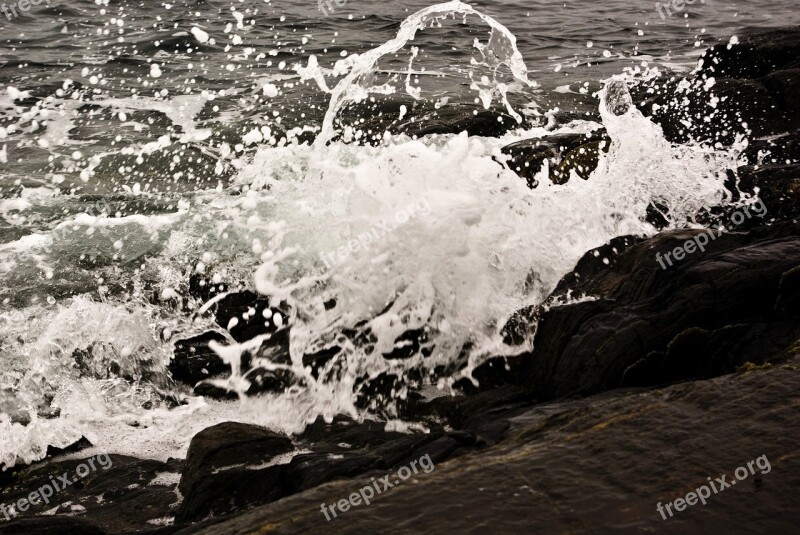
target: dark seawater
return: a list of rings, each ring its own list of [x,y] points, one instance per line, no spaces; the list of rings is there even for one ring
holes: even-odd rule
[[[68,100],[128,99],[134,94],[159,101],[162,108],[179,96],[191,102],[201,124],[215,128],[213,140],[234,138],[256,121],[276,127],[276,118],[263,118],[266,111],[281,110],[280,130],[319,123],[329,100],[311,81],[283,88],[279,99],[257,99],[262,79],[295,75],[292,66],[314,54],[322,67],[330,67],[345,54],[361,53],[392,38],[404,18],[429,3],[351,0],[325,17],[314,3],[240,2],[116,2],[100,6],[88,0],[43,4],[12,20],[0,15],[0,82],[32,94],[21,106],[50,98],[60,110],[58,90],[67,79],[75,82],[64,92]],[[594,91],[599,80],[645,61],[657,65],[691,67],[702,49],[742,31],[799,23],[800,17],[790,2],[698,2],[662,20],[652,2],[602,2],[474,2],[475,8],[496,18],[512,32],[531,73],[545,94],[567,84],[576,93],[586,81]],[[124,121],[108,120],[114,107],[69,106],[68,117],[56,122],[69,132],[69,140],[80,142],[83,160],[119,149],[120,145],[146,142],[180,129],[162,113],[148,113],[148,103],[139,103],[129,113],[132,121],[141,117],[153,122],[146,131],[136,131]],[[41,182],[43,172],[60,172],[72,184],[70,151],[54,143],[46,149],[29,142],[33,136],[9,137],[10,156],[2,171],[14,180]],[[418,41],[423,50],[418,62],[433,70],[469,63],[471,41],[486,31],[474,24],[427,30]],[[217,44],[201,44],[189,33],[194,26],[206,30]],[[79,187],[84,191],[101,191],[108,186],[100,179]],[[407,67],[406,56],[380,66],[389,69]],[[149,76],[151,61],[159,63],[162,73],[157,80]],[[212,179],[204,169],[194,169],[201,186]],[[184,96],[216,95],[214,105]],[[463,80],[454,80],[449,89],[457,92]],[[242,18],[240,29],[234,11]],[[7,95],[2,104],[8,113]],[[117,134],[123,138],[112,146]]]
[[[149,2],[49,1],[9,20],[0,12],[0,450],[4,464],[40,459],[47,444],[64,445],[85,433],[101,448],[164,457],[184,449],[193,431],[224,419],[255,421],[293,431],[319,414],[365,414],[353,397],[360,377],[425,369],[416,386],[448,388],[442,369],[464,372],[486,355],[510,352],[499,340],[499,329],[514,310],[540,301],[584,252],[619,234],[652,232],[642,220],[639,184],[627,183],[643,169],[653,169],[664,191],[683,189],[686,179],[701,183],[685,210],[696,209],[716,198],[718,166],[700,153],[682,152],[678,167],[669,147],[646,121],[612,124],[598,113],[598,91],[609,76],[649,76],[653,70],[689,72],[705,48],[745,32],[800,23],[795,1],[697,2],[662,20],[652,1],[489,1],[470,4],[509,29],[534,84],[522,84],[501,65],[494,82],[506,84],[509,103],[525,120],[502,139],[445,137],[362,145],[358,130],[378,116],[431,105],[450,118],[482,110],[469,76],[492,76],[487,66],[473,65],[475,39],[485,43],[491,34],[475,15],[446,18],[418,33],[415,40],[383,58],[352,88],[392,84],[394,93],[379,95],[367,112],[351,103],[337,111],[333,144],[312,148],[331,100],[318,81],[333,89],[349,68],[347,60],[394,39],[404,20],[430,3],[350,0],[325,17],[316,3],[243,1]],[[214,327],[197,312],[205,300],[188,289],[192,277],[214,284],[252,287],[286,305],[287,320],[266,319],[276,327],[292,323],[292,373],[303,376],[301,356],[339,344],[347,362],[340,378],[322,385],[305,376],[287,391],[237,405],[202,400],[172,383],[166,370],[174,340]],[[503,144],[557,130],[588,131],[602,122],[627,147],[592,185],[533,193],[491,159]],[[426,331],[434,364],[374,361],[374,356],[409,331]],[[354,237],[377,228],[383,217],[395,217],[401,225],[361,250],[347,252],[333,268],[320,262]],[[411,60],[413,85],[423,91],[418,102],[403,91]],[[511,52],[503,39],[490,53],[499,58]],[[491,109],[506,109],[495,97]]]

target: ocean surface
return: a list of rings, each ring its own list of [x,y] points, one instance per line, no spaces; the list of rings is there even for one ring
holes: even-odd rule
[[[643,215],[653,199],[670,208],[672,226],[692,225],[694,213],[724,200],[724,170],[735,165],[741,145],[723,150],[700,145],[672,146],[640,112],[613,117],[601,105],[603,83],[613,77],[628,82],[692,70],[704,49],[757,29],[800,24],[795,1],[695,2],[671,13],[645,1],[499,1],[439,4],[361,0],[331,2],[42,0],[37,6],[0,12],[0,463],[6,467],[43,458],[48,445],[64,446],[85,435],[99,451],[157,458],[183,455],[193,433],[216,422],[239,419],[294,433],[319,416],[349,415],[384,419],[393,429],[421,430],[416,423],[397,420],[391,402],[417,390],[425,395],[450,395],[452,383],[492,355],[516,355],[530,346],[506,346],[500,331],[514,311],[541,302],[584,253],[622,234],[654,234]],[[219,328],[206,313],[211,294],[190,290],[190,281],[221,292],[249,289],[269,296],[271,309],[263,317],[270,330],[290,332],[291,362],[261,361],[293,378],[284,390],[225,402],[198,396],[172,380],[167,369],[176,340]],[[497,162],[500,147],[519,140],[562,132],[587,132],[603,126],[615,143],[590,180],[528,189],[523,180]],[[504,113],[509,127],[502,136],[427,135],[416,138],[400,133],[403,125],[470,116],[488,109]],[[216,348],[235,371],[218,385],[243,393],[250,383],[237,367],[242,355],[266,342],[264,337]],[[311,373],[301,357],[338,347],[337,368],[323,377]],[[389,376],[397,379],[389,394],[362,402],[369,381]],[[385,358],[410,347],[404,358]]]

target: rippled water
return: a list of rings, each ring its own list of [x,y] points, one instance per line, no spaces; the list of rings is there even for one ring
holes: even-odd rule
[[[7,465],[41,458],[47,445],[64,445],[84,434],[102,450],[157,457],[181,454],[193,432],[218,421],[239,419],[294,432],[321,413],[328,418],[339,412],[392,418],[391,406],[362,407],[355,402],[364,379],[390,375],[415,379],[398,382],[393,398],[426,384],[443,390],[487,356],[520,352],[503,344],[499,331],[513,311],[541,301],[584,252],[620,234],[652,234],[643,214],[652,199],[669,206],[673,225],[685,224],[702,208],[725,201],[723,171],[735,163],[736,150],[712,152],[703,147],[672,147],[637,110],[619,118],[602,112],[598,91],[609,76],[651,76],[652,69],[688,71],[704,48],[749,30],[799,22],[789,2],[697,3],[662,21],[651,2],[483,2],[471,4],[481,15],[456,3],[407,20],[428,3],[351,0],[325,17],[315,4],[222,1],[159,3],[73,1],[68,5],[52,0],[11,21],[0,15],[0,278],[0,461]],[[214,327],[187,290],[191,276],[253,288],[282,303],[286,315],[264,317],[271,327],[291,327],[291,363],[283,364],[296,380],[289,390],[231,404],[205,400],[172,383],[166,370],[174,340]],[[521,179],[495,161],[502,145],[555,132],[586,132],[603,125],[614,142],[591,180],[529,190]],[[385,116],[396,126],[433,110],[442,117],[464,117],[491,100],[491,107],[523,120],[500,138],[384,135]],[[314,378],[302,364],[302,355],[333,347],[341,350],[334,379]],[[218,352],[233,363],[249,348],[231,343]],[[411,359],[383,358],[411,346]],[[235,375],[227,386],[242,387]]]

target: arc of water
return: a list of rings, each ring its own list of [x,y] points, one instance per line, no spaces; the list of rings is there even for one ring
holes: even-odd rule
[[[351,97],[354,82],[361,76],[372,72],[378,60],[384,56],[398,51],[415,37],[417,31],[423,29],[430,20],[457,14],[476,15],[507,41],[511,54],[508,60],[500,62],[507,65],[516,79],[531,87],[536,85],[527,78],[527,68],[516,45],[516,37],[503,25],[491,17],[477,11],[473,7],[458,0],[432,5],[413,14],[404,20],[395,38],[355,58],[350,71],[336,86],[331,93],[330,101],[321,130],[314,143],[314,147],[322,147],[330,141],[334,134],[334,119],[341,107]]]

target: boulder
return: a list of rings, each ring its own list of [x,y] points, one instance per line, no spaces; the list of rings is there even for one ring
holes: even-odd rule
[[[175,380],[194,387],[194,394],[225,400],[238,399],[238,393],[216,385],[211,380],[231,373],[230,367],[208,347],[211,341],[226,345],[231,344],[230,338],[237,343],[242,343],[262,335],[269,335],[257,350],[247,350],[242,353],[240,368],[242,374],[252,385],[245,391],[249,396],[270,392],[283,391],[298,380],[293,373],[285,370],[267,370],[256,363],[257,358],[267,359],[274,364],[291,365],[289,349],[290,330],[287,324],[289,311],[285,304],[278,306],[271,305],[269,298],[248,290],[242,290],[229,293],[216,301],[208,309],[217,324],[228,331],[230,337],[215,331],[208,331],[196,336],[175,341],[174,358],[168,366]],[[209,289],[204,285],[199,285],[205,292]],[[189,283],[198,285],[198,281],[194,280]],[[225,288],[221,285],[217,288],[221,291]]]
[[[232,422],[225,422],[205,429],[197,434],[192,439],[187,452],[185,467],[180,479],[179,488],[184,496],[188,496],[197,483],[215,473],[230,467],[245,464],[257,464],[266,462],[278,455],[292,451],[294,447],[291,440],[285,436],[274,433],[266,429],[252,425]]]
[[[662,127],[667,140],[681,143],[692,139],[710,143],[730,144],[740,133],[752,138],[779,135],[800,128],[800,107],[797,100],[800,95],[800,61],[798,57],[800,28],[784,28],[751,34],[740,38],[738,43],[720,43],[707,49],[699,61],[696,71],[687,77],[669,76],[646,81],[632,89],[635,105],[645,114]]]
[[[251,506],[269,503],[338,479],[381,475],[426,455],[435,463],[472,451],[485,445],[483,440],[470,431],[446,431],[436,426],[429,433],[409,434],[386,430],[386,423],[369,421],[360,422],[341,416],[328,423],[319,418],[295,438],[296,446],[304,450],[278,463],[273,454],[279,451],[287,452],[294,448],[279,439],[277,449],[270,448],[260,453],[258,448],[248,447],[250,434],[258,437],[269,432],[241,424],[226,423],[204,430],[192,440],[180,486],[184,499],[176,515],[176,523],[195,522],[208,517],[229,514]],[[198,456],[208,448],[211,455]],[[198,460],[204,468],[198,469]]]
[[[420,137],[432,135],[455,135],[465,132],[471,136],[498,137],[515,128],[530,126],[524,119],[521,125],[516,119],[504,111],[493,109],[486,110],[482,107],[466,104],[438,106],[432,102],[421,100],[410,103],[406,99],[399,100],[390,98],[349,105],[343,116],[342,124],[345,125],[355,118],[356,122],[352,124],[355,139],[362,143],[377,144],[381,143],[386,132],[414,137]],[[405,112],[401,112],[401,106],[405,107]]]
[[[757,191],[759,198],[763,201],[770,219],[781,220],[792,220],[800,216],[800,163],[780,165],[743,166],[738,169],[739,181],[739,186],[742,191],[753,194]]]
[[[750,231],[724,234],[710,241],[704,252],[697,251],[668,266],[663,255],[693,238],[701,231],[671,231],[633,245],[615,258],[606,269],[598,270],[588,253],[577,269],[561,282],[552,297],[563,295],[569,288],[574,296],[592,296],[593,300],[551,307],[541,313],[531,351],[523,355],[522,381],[538,399],[590,394],[624,386],[646,386],[731,373],[748,360],[758,364],[786,357],[786,350],[800,338],[800,318],[793,307],[779,304],[797,302],[794,269],[800,265],[800,224],[787,223]],[[659,254],[666,269],[656,259]]]
[[[272,306],[269,298],[248,290],[230,293],[214,304],[212,308],[216,323],[229,331],[234,340],[241,343],[249,340],[259,335],[275,332],[280,328],[276,324],[274,314],[280,314],[284,321],[288,315],[287,311],[280,307]],[[266,310],[269,317],[264,316]]]
[[[106,535],[107,532],[101,529],[94,523],[78,518],[59,516],[48,516],[46,517],[35,517],[16,520],[9,522],[0,522],[0,534],[5,535],[16,535],[20,534],[33,535],[49,535],[56,533],[63,535]]]
[[[698,64],[699,72],[708,76],[751,79],[764,77],[773,72],[793,68],[800,68],[800,27],[790,27],[751,33],[737,37],[738,43],[732,45],[730,42],[717,44],[706,50],[701,57]]]

